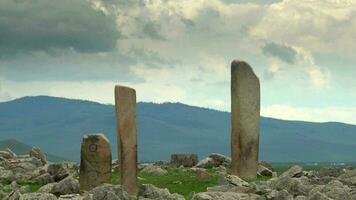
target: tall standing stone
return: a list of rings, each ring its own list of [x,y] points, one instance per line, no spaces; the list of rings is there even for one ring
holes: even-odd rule
[[[115,89],[116,118],[117,120],[117,131],[118,129],[117,137],[119,146],[118,151],[118,155],[120,155],[121,183],[125,188],[129,195],[137,195],[137,150],[136,109],[136,93],[134,89],[126,87],[120,86],[116,86]]]
[[[88,191],[95,187],[100,185],[104,183],[111,183],[112,157],[110,144],[108,140],[104,134],[92,134],[84,136],[82,141],[81,148],[81,155],[80,172],[79,179],[81,190],[85,190]]]
[[[248,63],[234,60],[231,65],[231,127],[232,125],[231,138],[232,174],[236,175],[242,178],[255,178],[257,174],[258,164],[259,140],[260,100],[260,85],[259,80]]]

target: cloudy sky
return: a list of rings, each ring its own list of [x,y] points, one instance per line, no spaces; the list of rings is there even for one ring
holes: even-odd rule
[[[249,62],[260,79],[262,88],[262,115],[285,119],[292,119],[312,121],[338,121],[356,124],[356,1],[351,0],[176,0],[45,0],[0,0],[0,101],[7,101],[24,96],[47,95],[91,100],[103,103],[113,103],[113,88],[116,83],[133,87],[137,90],[139,101],[158,102],[177,102],[229,111],[230,107],[230,63],[234,58]]]

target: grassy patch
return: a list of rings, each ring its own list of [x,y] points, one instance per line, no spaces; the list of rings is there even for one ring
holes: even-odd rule
[[[212,175],[210,177],[203,179],[199,179],[193,171],[185,169],[168,169],[168,174],[161,176],[155,176],[140,172],[138,177],[140,177],[138,181],[139,187],[143,184],[152,184],[160,188],[166,188],[172,193],[177,193],[182,195],[187,198],[188,198],[191,193],[195,193],[202,192],[206,191],[207,187],[209,187],[217,185],[219,180],[219,176],[215,172],[214,170],[208,170]],[[119,172],[114,170],[112,178],[112,184],[119,184]]]

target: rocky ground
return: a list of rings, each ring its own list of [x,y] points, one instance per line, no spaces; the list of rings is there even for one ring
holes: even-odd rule
[[[176,200],[190,199],[195,200],[289,200],[356,200],[356,169],[350,168],[324,168],[317,171],[305,171],[299,166],[294,166],[278,176],[267,162],[261,162],[259,166],[259,178],[255,180],[243,180],[238,177],[229,174],[230,158],[219,154],[214,154],[202,160],[194,167],[171,166],[163,161],[152,164],[139,164],[140,173],[156,177],[165,177],[174,170],[183,173],[196,176],[198,181],[217,176],[216,185],[207,188],[204,192],[192,193],[185,197],[179,194],[171,194],[168,189],[159,188],[151,184],[141,184],[139,188],[139,199]],[[106,184],[95,188],[90,191],[80,191],[80,186],[78,180],[78,165],[74,163],[48,163],[43,154],[38,148],[33,148],[29,155],[17,155],[10,150],[0,151],[0,199],[11,200],[113,200],[120,200],[137,199],[128,196],[124,188],[119,185]],[[173,181],[173,184],[185,185],[184,179]],[[144,178],[139,176],[139,180]],[[113,164],[116,169],[117,165]]]

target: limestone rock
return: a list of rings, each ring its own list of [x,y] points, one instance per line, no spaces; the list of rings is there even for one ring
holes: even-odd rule
[[[22,195],[21,194],[20,200],[57,200],[56,196],[52,195],[54,194],[44,193],[30,193]]]
[[[60,200],[81,200],[84,198],[78,194],[69,194],[67,195],[62,195],[57,199]]]
[[[128,194],[123,188],[123,187],[119,185],[115,186],[108,184],[104,184],[101,186],[99,186],[91,190],[86,196],[86,200],[127,200],[129,199]]]
[[[54,178],[55,182],[58,182],[69,176],[69,174],[66,169],[63,163],[52,163],[48,165],[47,169],[47,173],[48,173]]]
[[[199,193],[194,195],[192,199],[193,200],[241,200],[264,200],[265,198],[261,196],[254,194],[239,193],[231,192],[202,192],[204,193]]]
[[[231,150],[232,160],[231,173],[242,178],[255,178],[257,175],[257,169],[259,146],[260,116],[260,85],[259,80],[248,63],[234,60],[231,65],[231,125],[232,129],[231,134]]]
[[[78,194],[80,191],[80,186],[78,180],[75,179],[71,177],[67,177],[54,185],[52,189],[51,193],[57,196],[69,194]]]
[[[195,166],[198,162],[198,155],[196,154],[172,154],[171,157],[171,165],[174,166],[179,167],[177,166],[191,167]]]
[[[115,103],[117,126],[117,136],[119,144],[118,153],[120,156],[120,168],[121,174],[120,180],[122,185],[126,188],[129,195],[136,196],[137,192],[137,139],[136,116],[136,91],[131,88],[120,86],[115,86]]]
[[[13,191],[8,194],[4,199],[5,200],[19,200],[21,195],[19,191],[15,190],[17,191]]]
[[[81,188],[83,190],[89,190],[104,183],[111,183],[112,167],[112,159],[110,143],[104,134],[93,134],[91,135],[84,136],[81,146],[81,154],[80,175],[79,179]]]
[[[303,174],[303,168],[297,165],[296,165],[292,167],[283,173],[282,173],[280,177],[287,177],[294,178],[301,177]]]
[[[55,181],[53,175],[52,177],[49,173],[45,173],[35,178],[34,181],[42,185],[45,185],[49,183],[53,183]]]
[[[148,198],[158,200],[184,200],[186,199],[182,196],[178,194],[172,194],[167,190],[169,189],[161,189],[154,186],[150,184],[144,184],[141,188],[140,186],[139,195],[145,198]]]
[[[141,170],[141,172],[156,176],[162,176],[168,174],[168,171],[161,168],[157,166],[151,164],[146,166]]]
[[[15,180],[15,177],[14,173],[10,170],[4,170],[0,169],[0,183],[8,184]]]
[[[44,165],[48,162],[47,161],[45,154],[41,151],[41,149],[37,147],[33,147],[30,152],[30,156],[33,157],[34,157],[40,160],[42,164],[43,165]]]
[[[208,157],[202,160],[197,163],[196,167],[205,168],[219,167],[222,166],[229,167],[231,164],[231,158],[228,157],[221,154],[213,153]]]
[[[258,169],[257,174],[260,176],[272,176],[273,174],[273,172],[269,169],[261,165],[258,165]]]

